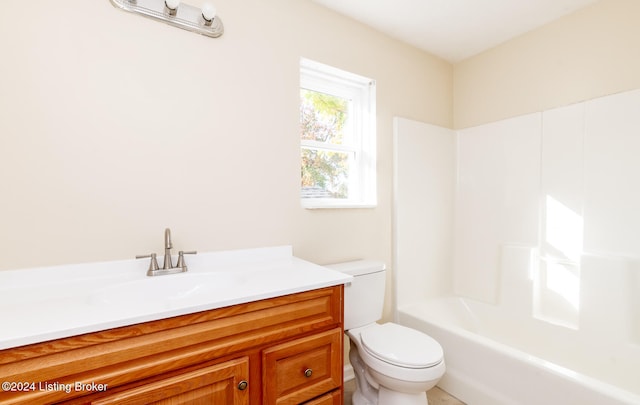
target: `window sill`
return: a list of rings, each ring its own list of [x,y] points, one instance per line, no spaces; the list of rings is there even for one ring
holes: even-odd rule
[[[301,206],[306,209],[348,209],[377,208],[377,202],[367,202],[345,201],[336,200],[318,199],[301,199]]]

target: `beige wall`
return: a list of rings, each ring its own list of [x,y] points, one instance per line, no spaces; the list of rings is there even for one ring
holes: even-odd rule
[[[454,66],[304,0],[241,1],[215,0],[227,31],[221,39],[210,39],[114,9],[108,0],[70,0],[51,8],[45,0],[6,3],[0,17],[0,245],[2,269],[132,258],[135,254],[161,252],[163,228],[172,227],[176,248],[208,251],[292,243],[296,255],[322,264],[359,257],[379,258],[391,265],[392,116],[398,116],[446,127],[462,128],[640,87],[640,16],[638,0],[605,0]],[[298,60],[302,56],[377,79],[378,87],[378,208],[350,210],[304,210],[299,206]]]
[[[593,5],[455,65],[454,70],[454,128],[460,129],[532,112],[539,111],[640,87],[640,0],[603,0]]]
[[[136,254],[161,252],[164,227],[172,227],[175,248],[205,251],[292,244],[296,255],[320,263],[363,257],[391,261],[392,119],[396,115],[447,127],[452,127],[452,65],[398,42],[305,0],[215,0],[227,32],[217,41],[114,9],[108,0],[68,0],[53,7],[45,0],[7,2],[0,15],[0,182],[3,191],[0,200],[0,269],[132,258]],[[299,205],[298,62],[302,56],[373,78],[378,82],[378,207],[374,209],[304,211]]]

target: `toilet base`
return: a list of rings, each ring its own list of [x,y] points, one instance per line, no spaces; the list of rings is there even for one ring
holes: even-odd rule
[[[358,350],[353,341],[351,341],[351,347],[349,355],[350,361],[354,371],[356,383],[356,390],[352,397],[352,405],[378,405],[378,390],[371,386],[366,379],[366,367],[358,354]]]
[[[352,397],[352,405],[428,405],[428,400],[426,394],[426,390],[436,385],[438,380],[434,380],[427,383],[415,383],[398,381],[386,376],[373,372],[377,381],[373,381],[370,372],[360,356],[357,346],[352,339],[349,356],[354,371],[356,383],[356,390]],[[395,386],[400,386],[409,392],[401,392],[388,389],[379,383]]]
[[[377,391],[377,398],[367,398],[358,388],[354,393],[352,397],[352,404],[355,405],[428,405],[428,400],[425,392],[415,394],[403,393],[388,390],[381,386]]]
[[[407,393],[400,393],[402,392],[388,390],[381,385],[378,391],[378,405],[428,405],[428,400],[425,392],[417,393],[413,394]]]

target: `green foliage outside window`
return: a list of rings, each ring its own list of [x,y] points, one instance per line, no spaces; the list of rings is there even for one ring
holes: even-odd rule
[[[349,100],[331,95],[302,89],[300,107],[301,139],[325,144],[329,149],[331,145],[339,145],[343,143],[345,135],[344,131],[348,113]],[[348,198],[348,174],[350,153],[317,147],[307,146],[303,142],[302,157],[302,189],[319,189],[326,193],[328,197],[337,198]]]

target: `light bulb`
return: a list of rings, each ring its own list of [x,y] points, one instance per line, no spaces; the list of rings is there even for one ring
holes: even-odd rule
[[[180,0],[165,0],[165,4],[168,9],[172,10],[176,10],[178,7],[180,3]]]
[[[207,2],[203,4],[202,9],[202,15],[205,20],[210,22],[211,21],[215,18],[216,14],[216,9],[212,4]]]

